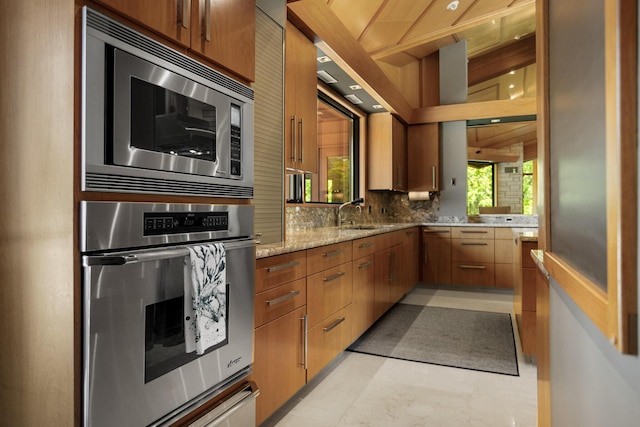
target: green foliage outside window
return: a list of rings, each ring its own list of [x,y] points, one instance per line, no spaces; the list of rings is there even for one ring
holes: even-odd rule
[[[493,206],[493,183],[494,179],[493,174],[494,169],[493,164],[489,164],[469,163],[467,169],[467,215],[475,215],[479,214],[479,207],[489,207]]]
[[[523,193],[523,214],[528,215],[533,215],[533,161],[528,161],[523,163],[522,171],[523,171],[522,187]]]

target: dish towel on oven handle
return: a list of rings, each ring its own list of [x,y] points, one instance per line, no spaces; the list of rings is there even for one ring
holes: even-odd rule
[[[184,302],[185,324],[185,338],[186,352],[190,353],[194,351],[198,354],[203,354],[209,348],[227,341],[227,296],[226,271],[226,252],[223,243],[216,243],[189,247],[189,256],[185,258]]]

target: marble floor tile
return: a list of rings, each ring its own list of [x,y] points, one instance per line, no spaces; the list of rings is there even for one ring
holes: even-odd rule
[[[262,426],[293,427],[350,427],[354,426],[383,427],[465,426],[484,427],[535,427],[537,406],[536,397],[536,367],[525,361],[517,345],[520,376],[511,376],[391,359],[345,351],[327,372],[292,404],[286,414],[273,421],[268,421]],[[435,288],[420,283],[403,299],[402,303],[510,313],[513,307],[511,290]]]

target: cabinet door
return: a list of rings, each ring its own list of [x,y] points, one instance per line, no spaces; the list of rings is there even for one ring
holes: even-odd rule
[[[353,328],[354,339],[365,332],[376,320],[375,315],[375,256],[372,254],[354,261],[353,264],[353,302],[352,304]]]
[[[317,161],[317,80],[316,49],[312,42],[293,25],[287,21],[286,27],[285,46],[285,122],[284,126],[285,134],[285,167],[287,168],[317,173],[318,168]]]
[[[406,285],[408,281],[408,274],[406,260],[405,245],[404,242],[391,247],[392,258],[391,261],[391,279],[389,307],[399,301],[405,293]]]
[[[404,278],[403,295],[413,288],[419,279],[419,229],[416,227],[404,231],[404,247],[402,260],[403,264],[402,270],[405,274]]]
[[[255,330],[255,350],[252,378],[256,383],[261,392],[257,399],[256,406],[256,420],[257,426],[283,404],[305,384],[306,380],[305,357],[305,332],[304,323],[306,307],[302,307],[294,311],[262,326]]]
[[[451,284],[452,267],[451,254],[451,231],[450,227],[423,227],[422,252],[422,281],[427,283],[446,284]]]
[[[248,0],[193,0],[193,17],[191,29],[191,49],[249,81],[255,81],[255,2]]]
[[[391,305],[391,288],[393,281],[392,272],[393,253],[391,248],[384,250],[375,253],[375,272],[374,297],[375,300],[374,313],[376,320],[383,315]]]
[[[405,127],[399,120],[392,116],[392,148],[393,170],[393,190],[402,191],[406,191],[408,187],[407,183],[406,152],[406,132]]]
[[[369,114],[368,131],[369,135],[368,180],[369,190],[391,190],[406,191],[407,187],[406,152],[406,132],[403,124],[389,113]]]
[[[439,164],[440,151],[439,134],[439,126],[436,122],[431,124],[409,126],[407,132],[407,157],[408,179],[408,191],[439,191],[439,173],[440,169]]]
[[[96,2],[105,6],[160,34],[169,38],[186,47],[190,47],[191,7],[191,0],[139,0],[135,1],[127,0],[96,0]]]

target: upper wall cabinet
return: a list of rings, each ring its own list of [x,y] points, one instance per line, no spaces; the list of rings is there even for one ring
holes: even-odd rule
[[[408,191],[406,160],[406,130],[404,125],[396,118],[389,113],[376,113],[369,116],[369,125],[368,134],[369,138],[368,171],[368,190],[385,190]]]
[[[317,78],[316,49],[313,43],[288,21],[286,25],[285,44],[285,121],[284,125],[285,135],[285,168],[317,173],[318,168],[317,161]]]
[[[157,32],[199,54],[250,82],[255,80],[255,2],[248,0],[140,0],[136,1],[122,0],[95,0],[95,1]]]
[[[440,157],[439,126],[436,122],[429,124],[408,126],[407,137],[408,191],[439,191],[439,176],[440,168],[439,159]]]

